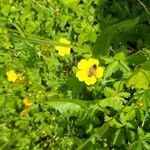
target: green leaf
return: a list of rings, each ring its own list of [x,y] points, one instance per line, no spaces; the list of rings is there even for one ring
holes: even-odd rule
[[[133,107],[131,106],[126,106],[126,107],[122,113],[120,113],[120,121],[123,125],[127,125],[127,124],[129,120],[133,120],[135,117],[135,113],[136,115],[135,110],[133,105]]]
[[[137,150],[143,150],[142,142],[138,142],[136,149]]]
[[[93,50],[93,55],[97,58],[98,58],[102,55],[107,55],[109,53],[110,49],[109,50],[110,47],[113,36],[113,35],[110,34],[105,31],[104,33],[103,31],[97,39],[94,45]]]
[[[119,69],[124,73],[129,73],[131,70],[125,61],[121,60],[119,62]]]
[[[79,43],[81,44],[88,41],[93,42],[97,41],[96,40],[96,33],[93,31],[89,31],[87,32],[81,32],[79,36]]]
[[[110,51],[110,49],[111,43],[115,35],[117,35],[117,34],[129,31],[134,28],[135,28],[136,25],[139,21],[139,17],[136,17],[138,18],[126,20],[110,26],[106,28],[102,31],[100,35],[97,39],[93,48],[93,55],[98,58],[103,55],[108,55]]]
[[[128,85],[134,88],[141,89],[147,89],[149,87],[150,81],[149,79],[150,73],[149,71],[146,71],[141,69],[137,71],[129,78],[127,85]]]
[[[3,5],[2,9],[1,7],[1,12],[4,16],[8,16],[10,9],[10,5]]]
[[[115,72],[119,69],[119,65],[118,61],[114,61],[110,64],[109,65],[106,69],[104,73],[104,79],[108,78],[109,77]]]
[[[110,121],[109,124],[110,127],[114,127],[114,128],[121,128],[123,125],[117,121],[116,121],[116,119],[112,119],[112,117],[105,116],[105,121]],[[112,120],[111,119],[112,119]],[[111,120],[111,121],[110,120]]]
[[[106,97],[110,97],[118,95],[117,94],[117,92],[111,88],[110,87],[106,87],[104,90],[104,94]]]
[[[61,0],[65,7],[66,6],[69,8],[75,9],[78,5],[79,1],[80,0]]]
[[[150,147],[147,143],[148,140],[149,142],[150,138],[150,133],[146,133],[144,136],[144,132],[142,128],[138,127],[138,132],[142,132],[140,133],[139,134],[139,139],[133,143],[131,144],[131,148],[133,148],[137,150],[143,150],[143,146],[147,149],[149,150],[149,146]]]
[[[7,23],[7,18],[5,17],[1,17],[0,15],[0,27],[2,26],[4,27]],[[1,31],[1,27],[0,29],[0,33]]]
[[[150,71],[150,59],[148,60],[141,66],[142,68],[143,69],[149,71]]]
[[[114,108],[116,110],[120,110],[123,106],[123,101],[122,103],[123,99],[124,98],[116,97],[118,96],[114,97],[107,98],[103,100],[101,100],[99,104],[103,107],[107,107],[108,106]]]
[[[128,128],[126,128],[126,135],[130,143],[134,142],[137,138],[137,134],[133,131]]]
[[[137,95],[138,100],[139,98],[139,102],[145,109],[146,111],[147,109],[150,105],[150,90],[148,90],[150,89],[146,90],[143,92]]]
[[[48,106],[57,110],[61,113],[64,113],[65,114],[69,112],[70,113],[78,112],[79,111],[83,109],[86,109],[88,107],[89,103],[89,102],[81,100],[69,100],[64,99],[60,100],[48,101]]]
[[[57,110],[61,113],[65,113],[72,112],[76,111],[76,112],[81,110],[81,107],[78,105],[73,103],[67,102],[51,102],[50,105],[51,103],[51,107],[55,108]]]
[[[72,90],[73,97],[75,97],[81,93],[83,89],[84,85],[75,77],[71,77],[67,79],[66,83],[68,87]]]
[[[143,143],[144,148],[146,148],[146,150],[149,150],[150,148],[150,144],[146,143],[148,142],[143,141],[142,143]]]
[[[124,144],[125,141],[124,132],[123,128],[121,128],[117,129],[117,130],[114,137],[113,144],[114,145],[120,146]]]
[[[119,52],[115,54],[114,58],[118,60],[121,60],[125,61],[126,59],[126,54],[123,52]]]
[[[132,64],[138,65],[145,62],[146,61],[146,57],[144,55],[140,54],[135,54],[128,56],[127,61],[127,62],[132,65],[134,65]]]

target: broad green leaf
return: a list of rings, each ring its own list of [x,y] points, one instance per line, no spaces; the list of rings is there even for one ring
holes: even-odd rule
[[[117,92],[111,88],[110,87],[106,87],[104,90],[104,94],[106,97],[110,97],[118,95],[117,94]]]
[[[59,111],[60,113],[75,112],[82,110],[80,109],[82,108],[78,105],[70,102],[52,102],[50,103],[51,107],[52,107]]]
[[[60,113],[64,113],[64,114],[68,112],[73,113],[73,112],[77,112],[83,109],[86,109],[90,103],[86,101],[82,100],[69,100],[64,99],[60,100],[56,100],[50,101],[47,102],[49,107],[53,108],[59,111]]]
[[[150,74],[150,71],[145,71],[141,69],[137,71],[129,78],[127,85],[128,85],[134,88],[141,89],[147,89],[149,86],[150,82],[149,78]]]
[[[89,41],[94,43],[96,40],[96,33],[92,31],[87,31],[89,32],[81,32],[79,36],[79,43],[81,44],[85,42]]]
[[[114,36],[120,33],[123,33],[129,31],[134,28],[135,28],[136,25],[139,21],[139,17],[136,17],[138,18],[123,21],[108,27],[103,30],[100,35],[97,39],[93,48],[93,55],[98,58],[103,55],[108,55],[110,51],[110,48],[112,40]]]
[[[124,99],[117,96],[115,97],[116,96],[108,98],[107,98],[103,100],[101,100],[99,104],[103,107],[107,107],[107,106],[111,107],[116,110],[120,110],[123,106],[123,101],[122,103],[123,100]]]

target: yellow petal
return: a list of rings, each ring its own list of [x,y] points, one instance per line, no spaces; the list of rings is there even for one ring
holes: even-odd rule
[[[69,55],[70,53],[70,48],[66,47],[59,46],[55,46],[55,49],[58,50],[58,54],[61,56]]]
[[[103,75],[104,69],[101,67],[97,67],[96,72],[96,76],[97,78],[101,78]]]
[[[70,54],[70,48],[65,48],[65,54],[68,55]]]
[[[17,78],[17,73],[16,75],[15,71],[11,70],[7,72],[6,75],[7,75],[7,79],[8,81],[15,82]]]
[[[20,114],[23,116],[27,115],[29,112],[31,108],[29,107],[25,108],[24,110],[22,110]]]
[[[81,80],[81,82],[85,80],[86,76],[86,73],[83,71],[77,71],[76,76],[79,80],[80,82]]]
[[[87,70],[91,67],[88,65],[88,61],[86,59],[82,59],[78,64],[78,68],[82,70]]]
[[[63,50],[59,50],[58,53],[58,55],[63,56],[65,56],[65,52],[64,54]]]
[[[58,51],[58,55],[63,56],[71,54],[70,53],[70,48],[63,47]]]
[[[26,98],[23,99],[23,104],[26,106],[31,107],[32,105],[32,103]]]
[[[91,58],[88,60],[89,65],[92,66],[95,64],[97,67],[99,65],[99,61],[97,59]]]
[[[58,41],[63,44],[68,44],[69,46],[71,42],[69,41],[65,38],[62,38]]]
[[[91,76],[93,77],[86,77],[85,79],[85,83],[88,85],[92,85],[96,83],[96,79],[95,76]]]
[[[55,49],[59,52],[57,53],[61,56],[69,55],[70,53],[70,47],[60,46],[55,46]],[[62,38],[58,41],[61,42],[59,43],[66,44],[70,45],[71,42],[64,38]]]

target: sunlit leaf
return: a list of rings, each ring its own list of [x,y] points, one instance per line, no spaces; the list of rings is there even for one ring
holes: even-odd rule
[[[147,89],[150,83],[149,78],[150,72],[142,70],[139,70],[136,72],[129,78],[128,83],[129,86],[139,89]]]

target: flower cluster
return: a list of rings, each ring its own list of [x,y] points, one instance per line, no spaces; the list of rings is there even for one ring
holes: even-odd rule
[[[96,83],[97,79],[98,78],[102,78],[104,70],[103,67],[97,66],[99,65],[99,61],[97,59],[91,58],[87,60],[86,59],[82,59],[78,64],[78,71],[76,72],[76,76],[81,82],[84,81],[87,85],[91,85]],[[70,53],[70,47],[60,46],[55,46],[55,49],[59,52],[57,53],[61,56],[69,55]],[[70,41],[69,41],[64,38],[62,38],[58,41],[62,44],[70,45]]]
[[[59,52],[57,53],[61,56],[69,55],[70,53],[70,47],[69,47],[71,42],[64,38],[62,38],[59,40],[60,44],[69,45],[67,46],[55,46],[55,49]]]
[[[78,63],[77,68],[78,66],[78,71],[76,72],[76,76],[79,80],[80,81],[82,82],[83,80],[87,85],[91,85],[96,83],[97,78],[102,78],[104,70],[103,67],[97,66],[99,65],[99,61],[97,59],[91,58],[87,60],[85,59],[83,59]]]
[[[96,83],[97,79],[98,78],[102,78],[104,70],[103,67],[99,66],[99,62],[98,60],[93,58],[88,58],[90,59],[83,59],[79,61],[77,65],[78,69],[76,73],[76,77],[80,80],[78,81],[84,82],[88,85],[92,85]],[[15,73],[17,72],[13,70],[8,70],[10,71],[6,72],[8,82],[9,81],[15,83],[15,82],[19,83],[23,83],[26,87],[29,86],[27,81],[23,75],[19,73]],[[25,116],[28,115],[29,111],[31,110],[32,104],[29,100],[28,98],[24,98],[22,102],[24,106],[23,110],[20,112],[21,116]],[[55,46],[56,50],[58,50],[58,54],[62,56],[64,56],[70,54],[70,48],[68,47],[59,46]],[[66,44],[70,45],[70,41],[66,40],[65,38],[61,38],[59,43]]]

